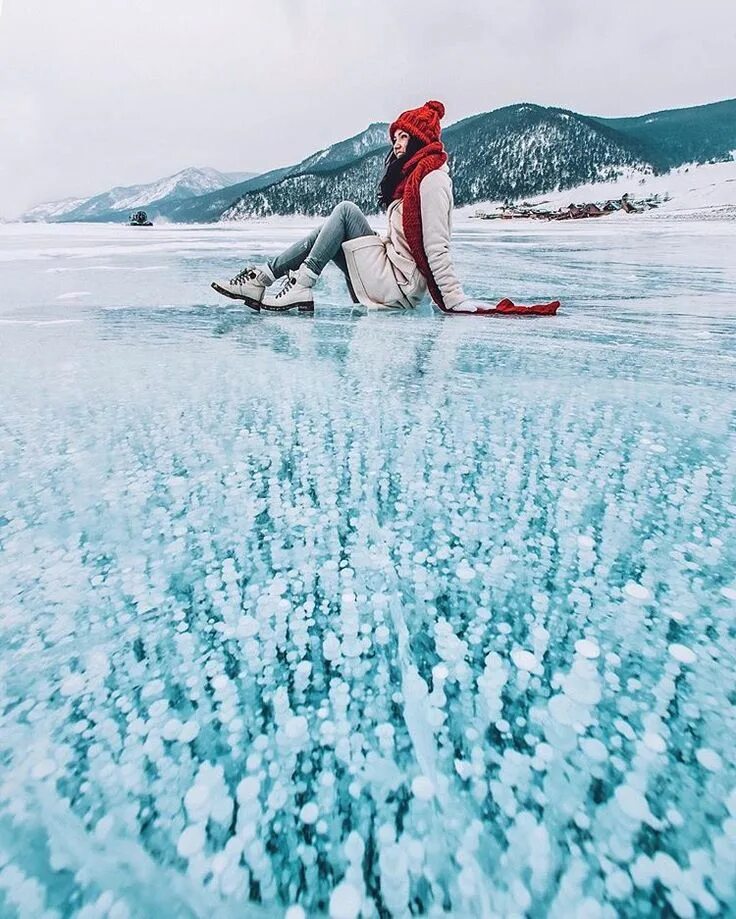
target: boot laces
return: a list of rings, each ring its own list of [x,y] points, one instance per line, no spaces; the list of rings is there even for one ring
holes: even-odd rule
[[[283,284],[279,291],[275,294],[275,299],[278,299],[284,296],[296,285],[297,281],[295,275],[291,274],[285,279]]]
[[[231,279],[230,283],[234,285],[243,283],[246,281],[253,281],[257,279],[257,275],[254,269],[247,267]]]

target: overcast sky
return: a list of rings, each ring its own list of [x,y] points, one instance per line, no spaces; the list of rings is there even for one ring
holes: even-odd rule
[[[519,101],[561,106],[589,114],[621,116],[736,97],[736,2],[732,0],[551,0],[135,0],[0,0],[0,216],[10,217],[41,201],[154,180],[193,164],[226,170],[261,171],[290,162],[434,97],[445,102],[447,125],[465,116]]]

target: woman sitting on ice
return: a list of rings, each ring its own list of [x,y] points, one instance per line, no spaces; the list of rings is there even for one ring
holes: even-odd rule
[[[211,287],[223,295],[244,301],[255,310],[313,312],[314,304],[313,289],[327,263],[333,260],[346,276],[353,300],[374,308],[412,308],[419,304],[428,289],[436,305],[444,312],[482,314],[536,311],[553,314],[559,303],[533,307],[517,307],[507,299],[495,306],[467,298],[456,276],[450,252],[453,188],[441,135],[440,121],[445,111],[441,101],[428,101],[424,106],[404,112],[390,125],[389,134],[392,146],[386,158],[385,171],[379,187],[379,204],[387,209],[388,235],[376,235],[358,206],[347,200],[337,205],[323,225],[267,263],[246,268],[228,282],[214,282]],[[265,292],[276,279],[286,278],[275,294]]]

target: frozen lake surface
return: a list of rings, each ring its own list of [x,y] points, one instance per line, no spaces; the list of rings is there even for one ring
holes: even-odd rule
[[[736,908],[736,449],[736,224],[607,219],[573,226],[458,224],[455,262],[470,294],[528,302],[561,298],[558,318],[522,320],[354,312],[336,268],[325,273],[314,317],[255,315],[218,297],[207,285],[298,237],[298,224],[200,228],[0,226],[0,915],[28,917],[311,916],[599,917],[728,915]]]

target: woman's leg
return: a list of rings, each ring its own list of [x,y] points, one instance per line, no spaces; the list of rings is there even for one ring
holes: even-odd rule
[[[347,267],[341,246],[344,241],[367,235],[375,235],[373,230],[358,206],[349,201],[343,201],[335,207],[325,223],[291,246],[278,256],[267,263],[275,278],[279,278],[304,263],[315,274],[319,275],[330,260],[334,261],[343,272],[347,274]]]
[[[279,255],[268,261],[268,265],[274,277],[277,278],[284,276],[291,270],[296,270],[304,261],[306,257],[310,252],[320,232],[321,228],[317,227],[312,232],[302,239],[292,245]]]
[[[358,301],[351,285],[341,243],[358,237],[375,235],[367,220],[358,207],[352,202],[345,201],[335,207],[324,224],[269,263],[270,270],[276,278],[290,270],[294,272],[280,290],[272,296],[264,296],[260,303],[262,309],[274,311],[284,311],[297,308],[301,312],[312,312],[314,308],[312,288],[324,268],[330,260],[334,261],[346,276],[353,301]]]
[[[358,237],[376,235],[374,231],[357,205],[349,201],[343,201],[334,208],[331,214],[318,232],[310,251],[304,261],[306,267],[319,276],[329,261],[333,260],[343,272],[347,271],[341,243]]]
[[[335,207],[325,223],[291,246],[278,256],[267,263],[275,278],[281,277],[305,263],[310,270],[319,275],[330,260],[334,261],[343,272],[347,275],[347,266],[341,246],[344,241],[367,235],[375,234],[359,207],[352,202],[344,201]]]

